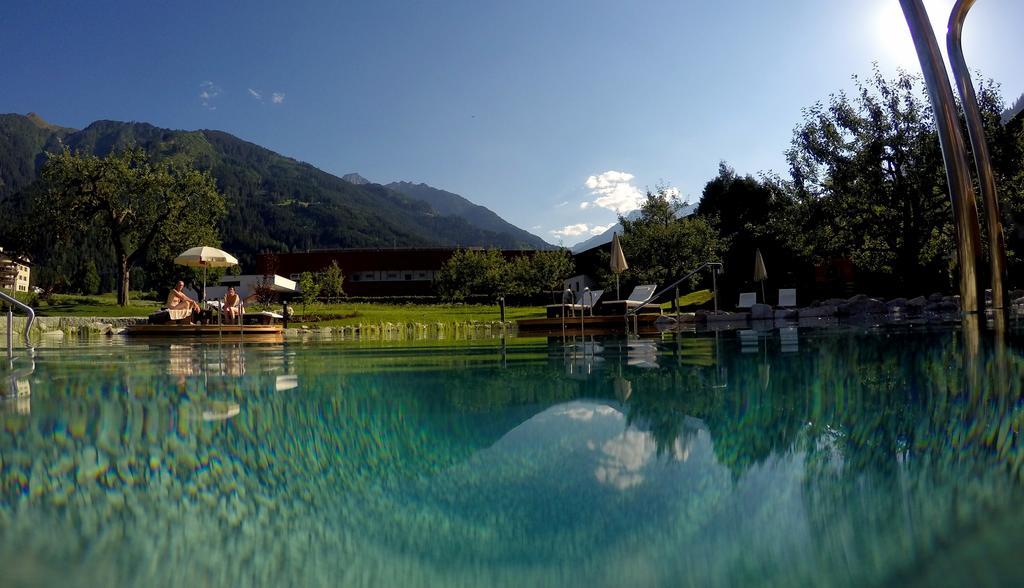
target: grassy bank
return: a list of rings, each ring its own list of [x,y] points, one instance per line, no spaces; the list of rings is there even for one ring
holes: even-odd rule
[[[398,304],[376,303],[343,303],[334,304],[313,304],[305,307],[301,304],[294,304],[295,323],[325,326],[336,326],[387,323],[443,323],[486,322],[499,320],[499,311],[497,305],[459,304]],[[149,315],[161,306],[160,302],[130,298],[132,304],[123,308],[116,304],[116,295],[112,293],[100,295],[55,295],[48,301],[36,301],[34,305],[39,316],[60,317],[133,317]],[[544,316],[544,307],[506,307],[506,321]],[[273,309],[279,312],[282,306],[274,304]]]
[[[494,305],[446,304],[433,304],[340,303],[342,304],[320,304],[310,305],[304,309],[302,304],[295,305],[296,323],[305,323],[326,326],[336,326],[385,323],[449,323],[479,321],[496,321],[500,319],[498,307]],[[544,313],[544,307],[506,307],[505,320],[542,317]]]
[[[129,297],[130,304],[126,307],[118,307],[116,293],[97,295],[66,295],[56,294],[45,300],[34,299],[25,301],[33,306],[39,316],[58,317],[131,317],[146,316],[157,310],[161,306],[161,302],[139,299],[136,292],[136,297]]]

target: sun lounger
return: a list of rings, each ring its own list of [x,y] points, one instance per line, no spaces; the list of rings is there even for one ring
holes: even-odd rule
[[[181,324],[192,324],[192,309],[176,309],[174,310],[165,308],[155,312],[148,317],[148,324],[165,324],[173,322]]]
[[[778,307],[783,308],[792,308],[796,307],[796,288],[790,288],[788,289],[779,289],[778,294]]]
[[[589,310],[593,315],[593,309],[603,294],[603,290],[585,290],[580,296],[578,300],[572,304],[566,303],[562,304],[548,305],[546,307],[548,318],[558,318],[562,316],[574,316],[578,313],[585,313]]]
[[[756,292],[745,292],[740,294],[737,308],[744,309],[750,309],[756,302]]]
[[[637,285],[626,299],[604,302],[601,306],[610,310],[612,314],[624,313],[643,305],[651,299],[657,290],[657,285],[653,284]],[[660,313],[661,308],[656,305],[651,305],[652,312]]]

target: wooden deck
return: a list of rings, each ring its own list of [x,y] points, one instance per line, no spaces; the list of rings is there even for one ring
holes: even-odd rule
[[[246,339],[250,338],[264,340],[270,338],[283,338],[283,327],[279,325],[199,325],[195,324],[189,325],[163,324],[158,325],[148,324],[126,326],[124,333],[129,336],[162,337],[193,337],[226,336]]]
[[[587,333],[600,334],[606,334],[621,333],[626,331],[626,318],[622,315],[600,315],[596,316],[556,318],[521,319],[516,322],[520,331],[535,333],[561,333],[563,326],[567,332],[579,333],[581,330]],[[647,329],[654,330],[654,323],[663,315],[651,313],[636,315],[636,323],[642,330]],[[633,324],[634,317],[630,317],[630,324]]]

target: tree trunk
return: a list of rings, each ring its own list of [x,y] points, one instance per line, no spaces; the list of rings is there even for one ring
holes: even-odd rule
[[[119,273],[118,290],[117,297],[118,305],[124,307],[128,305],[129,299],[129,265],[127,255],[121,255],[120,258]]]

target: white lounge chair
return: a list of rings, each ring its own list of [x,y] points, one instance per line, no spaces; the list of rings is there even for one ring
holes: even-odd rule
[[[574,303],[568,303],[551,305],[547,305],[548,313],[549,317],[558,317],[563,313],[574,316],[577,312],[584,313],[588,310],[593,314],[593,308],[601,297],[604,290],[584,290],[579,297]]]
[[[657,285],[653,284],[639,285],[635,287],[627,299],[611,301],[603,303],[607,305],[624,304],[627,311],[642,305],[650,300],[656,292]]]
[[[744,292],[740,293],[739,300],[736,308],[745,309],[750,309],[756,302],[756,292]]]
[[[786,289],[779,289],[778,294],[778,307],[783,308],[793,308],[797,306],[796,299],[796,288],[788,288]]]

